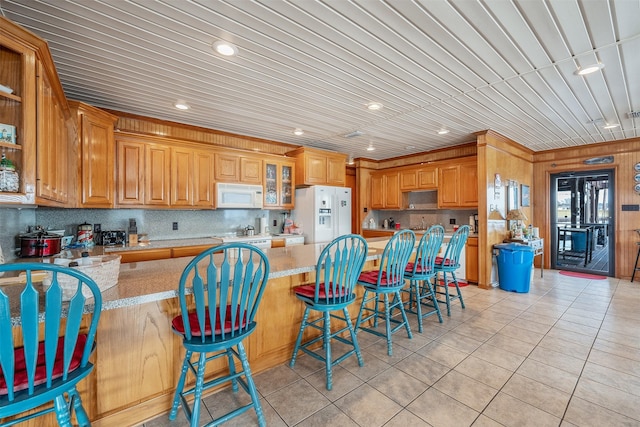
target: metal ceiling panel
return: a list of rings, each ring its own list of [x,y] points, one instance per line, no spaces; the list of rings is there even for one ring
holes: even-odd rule
[[[640,80],[636,77],[640,61],[640,3],[636,0],[512,0],[367,0],[333,1],[312,0],[280,1],[192,0],[188,1],[112,0],[0,0],[0,13],[48,41],[66,96],[101,107],[288,143],[338,150],[360,157],[383,159],[474,141],[474,132],[492,129],[535,151],[637,137],[639,119],[630,118],[627,113],[640,110]],[[234,58],[221,57],[212,52],[211,44],[219,38],[236,44],[239,54]],[[598,62],[604,63],[606,68],[590,76],[577,76],[574,69]],[[375,101],[385,104],[382,111],[368,111],[365,104]],[[192,106],[187,112],[172,107],[179,98]],[[357,129],[365,135],[348,139],[343,136]],[[621,124],[613,130],[602,129],[604,122]],[[294,127],[306,130],[303,136],[292,135]],[[451,131],[446,135],[436,134],[441,127]],[[371,142],[376,151],[365,150]]]

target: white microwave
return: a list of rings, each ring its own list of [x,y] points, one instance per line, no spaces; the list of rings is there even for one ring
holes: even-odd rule
[[[217,208],[232,208],[255,209],[263,209],[263,187],[259,185],[240,184],[228,183],[216,183],[216,192]]]

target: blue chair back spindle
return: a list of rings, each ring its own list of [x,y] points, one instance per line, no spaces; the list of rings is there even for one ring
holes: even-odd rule
[[[71,426],[71,416],[73,410],[80,425],[91,425],[76,388],[77,383],[92,372],[93,366],[89,359],[95,348],[95,337],[102,306],[102,299],[98,285],[90,277],[75,269],[52,264],[35,263],[0,264],[0,272],[16,275],[16,281],[0,289],[0,421],[0,426],[8,426],[53,412],[60,426]],[[67,287],[69,282],[75,291],[69,301],[63,298],[62,279]],[[22,414],[50,402],[55,404],[28,414]],[[93,297],[92,301],[83,295],[83,288]],[[48,282],[48,288],[43,290],[42,281]],[[90,319],[83,323],[85,317]]]

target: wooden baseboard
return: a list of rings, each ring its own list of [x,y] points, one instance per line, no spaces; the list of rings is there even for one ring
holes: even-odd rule
[[[173,393],[161,395],[150,400],[145,401],[121,411],[112,414],[97,420],[92,420],[92,427],[98,427],[125,426],[140,426],[145,422],[165,414],[167,417],[172,405]]]

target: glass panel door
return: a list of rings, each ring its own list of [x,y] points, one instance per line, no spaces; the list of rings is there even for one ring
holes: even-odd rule
[[[555,174],[551,176],[550,212],[551,224],[551,256],[552,268],[556,269],[585,272],[602,275],[613,276],[615,263],[614,239],[614,213],[613,208],[614,199],[613,170],[596,170]]]

